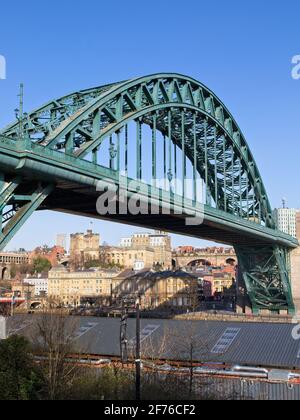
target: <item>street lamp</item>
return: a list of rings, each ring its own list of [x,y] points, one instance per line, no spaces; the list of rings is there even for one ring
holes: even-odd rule
[[[136,358],[135,362],[136,366],[136,400],[139,401],[141,400],[141,333],[140,306],[140,296],[136,301]]]

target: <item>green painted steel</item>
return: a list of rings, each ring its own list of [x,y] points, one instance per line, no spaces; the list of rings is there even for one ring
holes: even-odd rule
[[[292,314],[294,309],[291,286],[289,279],[289,274],[287,268],[287,262],[284,248],[277,246],[273,247],[235,247],[243,275],[244,283],[246,287],[246,291],[250,299],[254,313],[259,313],[260,309],[270,310],[279,313],[289,307]]]
[[[3,244],[7,243],[20,225],[16,216],[23,207],[22,222],[37,208],[47,208],[97,217],[93,210],[74,205],[69,201],[79,193],[72,184],[95,188],[97,180],[110,177],[118,184],[120,172],[127,175],[132,168],[130,161],[135,148],[135,179],[141,182],[148,171],[152,179],[146,182],[150,197],[156,191],[159,168],[163,167],[164,189],[171,191],[174,208],[186,206],[192,214],[198,206],[199,189],[197,180],[202,180],[205,186],[205,219],[202,227],[197,229],[185,228],[173,220],[166,220],[148,217],[143,220],[132,219],[129,223],[149,226],[232,244],[236,247],[243,270],[243,277],[254,311],[261,309],[294,311],[289,275],[286,269],[286,250],[296,247],[297,241],[276,230],[273,214],[263,182],[251,151],[239,127],[228,110],[212,91],[194,79],[177,74],[159,74],[78,92],[53,101],[23,117],[2,131],[3,136],[0,142],[0,161],[3,181],[0,198],[2,205],[3,223],[14,227],[3,233]],[[251,255],[257,241],[256,249],[266,258],[266,262],[256,263],[254,257],[247,261],[247,253]],[[145,156],[145,126],[150,128],[151,156]],[[192,165],[192,198],[188,198],[188,166]],[[164,206],[163,192],[157,188],[159,206]],[[98,162],[107,154],[109,162],[104,166]],[[159,135],[163,140],[163,153],[159,154]],[[60,197],[58,193],[65,188],[66,182],[71,183]],[[43,185],[36,186],[37,180],[42,180]],[[119,214],[116,220],[123,221]]]

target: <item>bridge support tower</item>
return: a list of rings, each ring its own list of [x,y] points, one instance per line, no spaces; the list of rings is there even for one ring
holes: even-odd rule
[[[291,277],[292,291],[297,315],[300,316],[300,246],[294,250],[293,249],[290,253],[290,261]]]

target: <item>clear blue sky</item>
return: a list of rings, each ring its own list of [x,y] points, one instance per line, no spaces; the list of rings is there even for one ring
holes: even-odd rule
[[[18,84],[23,80],[26,90],[25,104],[27,112],[51,99],[79,89],[157,72],[178,72],[192,76],[206,84],[222,99],[234,115],[245,134],[262,173],[273,207],[279,206],[283,197],[287,197],[289,207],[300,206],[298,181],[300,173],[299,165],[300,159],[299,147],[300,133],[300,81],[291,79],[292,56],[300,53],[299,23],[300,9],[299,0],[277,1],[264,0],[240,1],[165,0],[139,1],[135,0],[104,2],[97,0],[74,1],[66,0],[54,0],[46,4],[32,0],[24,2],[3,2],[1,6],[0,41],[0,54],[5,56],[7,61],[7,80],[0,81],[0,128],[13,120],[17,101]],[[57,232],[81,231],[89,227],[90,220],[52,213],[34,214],[8,248],[32,247],[42,243],[53,243]],[[102,234],[103,239],[116,244],[120,236],[127,235],[133,229],[102,222],[94,222],[94,228]],[[188,243],[199,245],[199,241],[189,239],[175,238],[175,244]]]

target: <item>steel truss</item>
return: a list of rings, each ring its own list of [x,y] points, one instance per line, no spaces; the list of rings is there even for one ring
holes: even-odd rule
[[[289,278],[289,274],[286,267],[287,259],[286,250],[279,247],[265,247],[263,248],[259,247],[236,247],[236,251],[246,287],[247,293],[252,304],[253,313],[258,313],[263,309],[279,313],[283,310],[286,310],[288,305],[288,310],[292,315],[294,312],[294,307],[290,282]]]
[[[3,249],[28,219],[40,206],[53,189],[53,185],[44,185],[39,182],[25,182],[21,177],[17,176],[10,179],[2,175],[0,198],[0,212],[1,220],[0,243],[0,248]]]
[[[163,161],[163,170],[166,184],[171,184],[180,175],[182,179],[182,196],[186,197],[187,161],[193,166],[194,201],[197,201],[197,179],[201,179],[206,187],[205,204],[221,212],[271,229],[276,230],[271,207],[263,182],[253,156],[243,134],[230,112],[214,93],[194,79],[176,74],[158,74],[150,76],[78,92],[51,102],[27,115],[21,122],[17,121],[5,129],[2,134],[17,141],[23,135],[49,150],[53,150],[78,159],[78,166],[84,159],[99,165],[99,156],[104,153],[103,147],[109,147],[109,169],[127,174],[129,169],[130,145],[135,141],[136,154],[135,171],[137,180],[141,180],[146,171],[143,153],[144,125],[151,129],[152,156],[147,156],[146,164],[151,165],[151,182],[154,186],[159,166]],[[280,307],[293,311],[290,283],[286,267],[285,251],[272,247],[261,250],[266,262],[257,265],[248,263],[243,248],[237,248],[244,271],[245,281],[254,310],[268,308],[275,311]],[[164,152],[162,157],[157,151],[158,135],[163,136],[164,142]],[[30,215],[30,209],[39,208],[28,200],[26,215]],[[135,140],[129,129],[129,124],[135,124]],[[12,209],[15,213],[21,201],[14,200]],[[12,213],[3,213],[3,218],[10,218]],[[12,236],[16,229],[11,229],[7,242]],[[178,161],[178,151],[181,155],[180,169]]]

